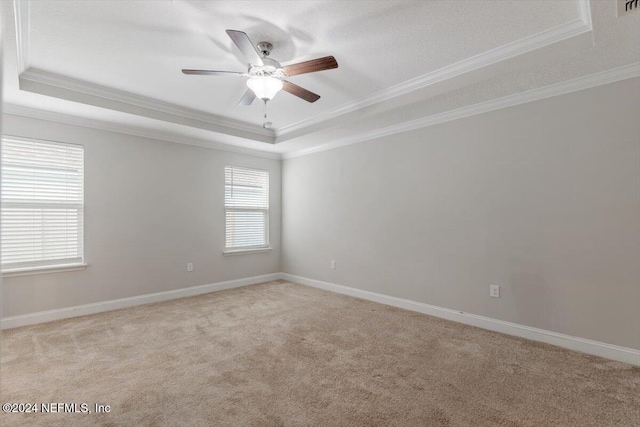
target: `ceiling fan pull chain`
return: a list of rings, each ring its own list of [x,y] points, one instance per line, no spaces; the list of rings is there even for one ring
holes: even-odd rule
[[[267,101],[265,98],[264,103],[264,114],[263,127],[266,128],[267,126]]]

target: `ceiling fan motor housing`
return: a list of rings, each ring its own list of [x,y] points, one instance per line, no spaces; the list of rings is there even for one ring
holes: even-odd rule
[[[257,44],[257,48],[264,58],[265,57],[269,56],[273,48],[273,46],[270,42],[262,41],[258,43]]]

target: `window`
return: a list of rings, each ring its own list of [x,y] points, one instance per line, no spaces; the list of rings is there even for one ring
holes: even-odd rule
[[[79,145],[8,137],[2,140],[2,205],[1,264],[3,272],[34,270],[83,264],[83,147]]]
[[[269,242],[268,230],[269,226],[269,173],[265,171],[232,166],[225,166],[225,251],[247,250],[264,248],[268,248]]]

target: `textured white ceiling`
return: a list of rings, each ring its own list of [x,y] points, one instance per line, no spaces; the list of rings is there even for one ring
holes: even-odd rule
[[[106,104],[107,110],[79,98],[74,102],[18,89],[15,26],[11,4],[5,1],[5,15],[8,19],[4,90],[8,103],[147,130],[161,132],[175,140],[212,141],[272,152],[284,153],[308,148],[370,130],[470,105],[640,61],[640,12],[617,19],[613,1],[590,1],[594,31],[552,45],[542,46],[518,56],[376,104],[353,111],[342,107],[368,98],[391,87],[513,43],[566,26],[580,17],[579,4],[589,4],[587,0],[467,1],[207,1],[121,1],[42,1],[30,2],[28,67],[61,77],[156,100],[243,123],[260,131],[261,107],[257,104],[247,109],[235,105],[246,88],[240,79],[181,75],[180,68],[202,68],[243,71],[243,58],[223,31],[228,28],[246,31],[254,41],[269,40],[276,46],[271,56],[286,64],[331,54],[337,58],[340,69],[294,77],[290,80],[322,95],[322,99],[312,105],[281,92],[269,106],[270,119],[278,128],[323,117],[331,118],[287,135],[275,146],[231,132],[135,114]]]
[[[321,95],[322,99],[314,104],[309,104],[282,92],[269,106],[271,119],[276,127],[293,123],[488,50],[576,19],[578,13],[575,1],[527,1],[525,6],[522,1],[231,1],[210,2],[178,0],[173,1],[74,1],[32,2],[30,9],[29,65],[34,68],[225,117],[257,124],[261,123],[261,105],[244,108],[236,105],[246,88],[243,79],[234,77],[186,76],[179,72],[181,68],[197,68],[246,71],[246,62],[224,32],[228,28],[246,31],[254,42],[266,40],[274,44],[273,58],[283,63],[296,62],[333,54],[340,63],[339,69],[290,78],[296,83]]]
[[[488,73],[489,77],[451,90],[424,92],[414,96],[399,108],[382,109],[368,114],[353,115],[353,120],[343,126],[327,128],[278,144],[279,152],[284,153],[312,149],[329,141],[337,141],[377,129],[443,113],[542,88],[593,75],[633,64],[639,69],[640,55],[640,11],[617,19],[614,1],[600,0],[590,2],[593,19],[593,31],[578,41],[544,51],[537,55],[531,54],[514,61],[499,64],[499,71]]]

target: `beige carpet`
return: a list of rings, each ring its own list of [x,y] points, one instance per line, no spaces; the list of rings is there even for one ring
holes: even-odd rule
[[[458,324],[423,315],[286,282],[270,283],[17,329],[3,331],[0,388],[2,402],[68,402],[111,405],[109,414],[1,414],[1,426],[486,426],[640,426],[640,368]]]

